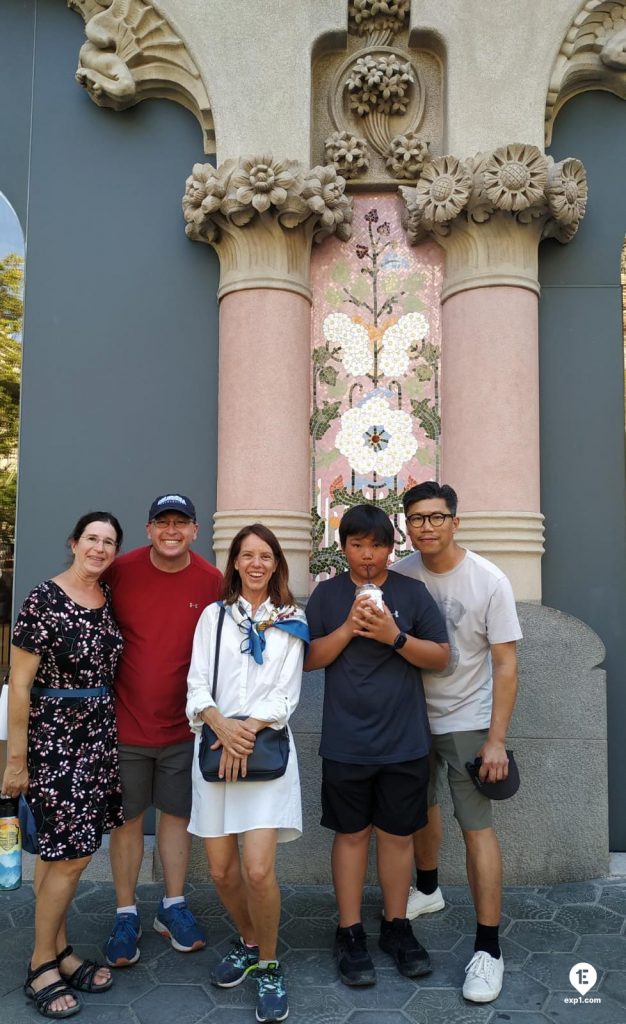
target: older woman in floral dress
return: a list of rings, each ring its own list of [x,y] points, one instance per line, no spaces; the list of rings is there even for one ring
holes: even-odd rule
[[[67,570],[37,586],[25,600],[14,628],[9,689],[9,735],[2,791],[14,797],[26,793],[37,827],[39,850],[35,873],[35,941],[24,990],[42,1016],[61,1019],[80,1011],[75,991],[102,992],[112,985],[110,969],[77,957],[67,939],[66,916],[80,877],[101,842],[103,831],[123,823],[114,704],[111,689],[123,640],[111,613],[109,588],[99,578],[115,558],[123,537],[119,521],[109,513],[94,512],[80,518],[68,541],[74,559]]]

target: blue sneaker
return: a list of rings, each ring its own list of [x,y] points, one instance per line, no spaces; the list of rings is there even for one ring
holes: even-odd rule
[[[250,972],[255,970],[258,964],[259,952],[258,946],[246,946],[239,938],[233,941],[232,948],[213,969],[210,979],[211,983],[219,987],[227,988],[234,987],[241,983]]]
[[[105,955],[107,964],[112,967],[122,967],[129,966],[137,962],[140,957],[140,951],[138,947],[138,943],[142,933],[139,915],[132,913],[117,913],[112,932],[104,948]]]
[[[193,915],[184,901],[177,903],[165,910],[161,901],[158,912],[154,919],[153,928],[162,935],[170,939],[172,947],[180,952],[189,952],[206,948],[206,936],[203,929],[198,925]]]
[[[289,1009],[283,974],[280,965],[276,962],[269,962],[267,968],[257,968],[254,975],[258,988],[258,994],[256,1010],[256,1020],[260,1022],[274,1022],[286,1020]]]

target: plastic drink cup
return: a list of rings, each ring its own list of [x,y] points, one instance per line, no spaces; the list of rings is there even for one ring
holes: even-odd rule
[[[358,600],[368,598],[380,611],[384,610],[383,595],[382,590],[377,586],[371,582],[367,582],[357,587],[355,593],[355,598]]]

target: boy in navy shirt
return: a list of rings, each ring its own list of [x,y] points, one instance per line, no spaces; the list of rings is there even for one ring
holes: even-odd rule
[[[430,971],[429,955],[417,941],[405,913],[412,872],[412,833],[426,824],[430,736],[420,669],[444,669],[449,655],[445,623],[423,583],[386,571],[394,540],[392,523],[380,507],[359,504],[345,513],[340,524],[340,542],[350,570],[317,585],[306,609],[311,633],[311,645],[304,669],[325,668],[325,689],[320,753],[323,758],[322,825],[333,830],[332,872],[339,913],[335,950],[341,981],[352,986],[375,984],[375,973],[361,920],[361,904],[372,828],[376,831],[378,876],[385,904],[378,945],[393,957],[400,973],[411,978]],[[355,598],[355,588],[370,581],[382,590],[384,605],[382,610],[368,597]]]

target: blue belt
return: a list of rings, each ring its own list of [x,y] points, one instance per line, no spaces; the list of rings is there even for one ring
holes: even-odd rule
[[[31,687],[31,694],[35,696],[54,697],[58,697],[66,699],[78,699],[92,697],[100,697],[112,693],[112,688],[109,686],[102,686],[90,688],[75,689],[47,688],[36,686]]]

